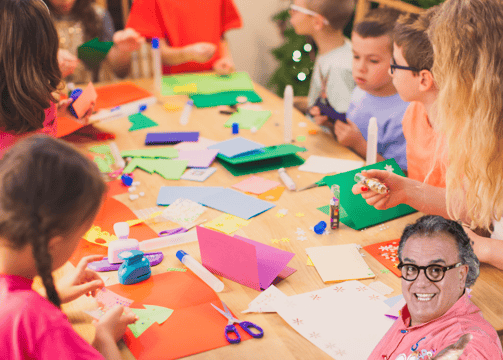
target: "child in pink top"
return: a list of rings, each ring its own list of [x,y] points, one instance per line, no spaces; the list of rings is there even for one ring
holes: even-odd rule
[[[45,3],[40,0],[28,0],[24,1],[2,0],[0,4],[0,57],[0,91],[2,97],[0,108],[0,157],[15,142],[24,134],[38,131],[55,137],[57,128],[56,115],[73,118],[67,108],[73,100],[69,99],[59,102],[56,109],[57,101],[53,94],[61,87],[61,72],[58,65],[57,54],[59,43],[58,36]],[[86,124],[95,104],[91,104],[90,108],[80,121]]]
[[[101,204],[106,188],[96,165],[70,145],[63,141],[45,135],[37,134],[21,140],[7,151],[0,163],[0,266],[0,338],[1,358],[12,360],[37,359],[117,359],[121,357],[116,342],[123,336],[127,325],[136,321],[136,315],[119,305],[110,310],[96,323],[96,334],[92,346],[79,336],[73,329],[65,314],[60,311],[60,304],[71,301],[85,294],[92,295],[104,285],[97,273],[87,269],[87,263],[103,258],[98,255],[87,256],[80,261],[75,272],[55,283],[51,273],[67,262],[84,234],[92,224]],[[47,299],[32,289],[33,277],[41,276]]]

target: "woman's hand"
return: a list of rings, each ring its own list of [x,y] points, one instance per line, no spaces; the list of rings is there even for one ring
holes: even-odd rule
[[[407,196],[407,189],[408,179],[390,172],[381,170],[369,170],[367,171],[362,171],[362,175],[368,178],[374,178],[385,184],[389,190],[387,194],[380,194],[371,190],[364,185],[360,183],[355,184],[352,189],[353,194],[361,194],[368,204],[379,210],[385,210],[406,202]]]
[[[64,78],[73,73],[78,65],[79,63],[79,59],[73,55],[68,51],[63,49],[59,49],[57,54],[58,64],[62,74],[63,79]]]

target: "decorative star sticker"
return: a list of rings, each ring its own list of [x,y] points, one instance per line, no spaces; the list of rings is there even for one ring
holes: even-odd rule
[[[296,234],[299,235],[304,235],[305,233],[305,231],[300,228],[297,228]]]
[[[278,212],[275,216],[279,218],[281,218],[285,216],[285,214]]]
[[[280,240],[276,239],[271,239],[271,241],[273,244],[278,243],[279,243]]]
[[[295,216],[298,217],[304,217],[305,216],[304,213],[299,212],[298,214],[297,212]]]
[[[304,241],[309,239],[305,236],[299,236],[298,235],[297,240]]]
[[[389,172],[393,172],[394,171],[394,167],[393,169],[392,165],[389,165],[389,164],[385,166],[385,170]]]
[[[280,241],[285,242],[290,242],[290,239],[285,237],[280,239],[282,240]]]

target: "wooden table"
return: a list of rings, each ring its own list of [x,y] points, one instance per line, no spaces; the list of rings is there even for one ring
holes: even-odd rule
[[[326,186],[300,192],[285,191],[274,208],[252,219],[251,224],[238,230],[236,234],[271,245],[270,239],[288,237],[291,242],[281,242],[275,246],[297,254],[288,265],[298,270],[276,286],[288,296],[307,292],[332,285],[323,283],[315,268],[306,265],[307,256],[304,249],[308,247],[352,243],[358,243],[363,246],[387,240],[399,238],[405,225],[422,216],[417,213],[388,222],[382,231],[378,225],[359,232],[342,224],[339,230],[322,236],[309,233],[309,241],[298,241],[295,232],[298,226],[306,230],[321,220],[328,221],[327,216],[315,208],[328,204],[330,192]],[[246,341],[238,346],[228,346],[188,357],[192,359],[330,359],[330,357],[301,336],[276,314],[252,314],[241,317],[263,327],[265,334],[263,339]],[[159,123],[159,127],[131,132],[127,132],[130,124],[126,118],[95,124],[99,129],[115,133],[117,146],[122,150],[144,148],[145,133],[152,131],[200,131],[201,136],[218,141],[232,137],[231,129],[222,127],[229,115],[223,115],[215,108],[193,109],[187,126],[179,125],[180,112],[166,112],[160,103],[150,107],[144,114]],[[134,210],[154,207],[160,186],[222,186],[229,187],[245,178],[233,176],[215,161],[216,172],[203,183],[182,180],[176,181],[166,180],[156,174],[150,175],[140,170],[135,170],[135,180],[142,181],[138,191],[144,191],[146,196],[130,202],[127,193],[115,197]],[[474,303],[481,308],[486,318],[497,329],[503,329],[503,272],[485,265],[481,269],[481,275],[472,291]],[[308,130],[318,128],[298,112],[294,111],[293,137],[305,136],[307,141],[294,143],[309,150],[299,154],[305,158],[314,155],[328,156],[355,160],[360,159],[353,152],[337,144],[332,137],[319,131],[316,135],[308,135]],[[240,130],[240,135],[268,146],[283,143],[283,100],[262,87],[255,84],[255,89],[263,99],[262,108],[272,111],[273,115],[259,131],[253,134],[248,130]],[[93,299],[83,297],[63,307],[75,328],[86,340],[92,341],[95,333],[90,318],[81,311],[95,307]],[[259,292],[224,278],[225,290],[218,296],[237,314],[246,309]],[[151,268],[153,274],[161,273],[168,267],[179,267],[180,263],[175,256],[176,251],[182,248],[200,261],[199,248],[197,242],[162,249],[165,255],[162,265]],[[383,274],[380,270],[385,268],[371,256],[366,255],[365,259],[379,280],[395,289],[389,297],[401,294],[400,279],[391,273]],[[288,168],[288,173],[299,187],[318,181],[322,175],[300,171],[296,168]],[[162,97],[162,103],[167,101],[183,105],[188,98],[184,96]],[[220,215],[219,211],[208,208],[202,216],[210,221]],[[258,174],[270,180],[280,181],[277,170]],[[105,273],[110,278],[106,285],[117,284],[117,272]],[[137,84],[152,91],[152,80],[138,80]],[[121,350],[125,359],[134,358],[121,340]],[[275,217],[278,209],[288,208],[288,215],[282,218]],[[59,273],[64,273],[73,267],[67,263]],[[163,225],[151,225],[155,231],[163,230]],[[78,145],[85,148],[95,144],[89,143]],[[305,213],[303,217],[293,216],[299,212]],[[367,285],[374,280],[364,280]],[[300,127],[301,122],[308,126]]]

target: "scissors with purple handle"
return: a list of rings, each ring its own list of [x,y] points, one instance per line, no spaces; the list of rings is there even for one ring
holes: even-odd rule
[[[263,329],[253,323],[246,321],[241,321],[233,316],[225,304],[222,302],[224,310],[222,310],[213,304],[210,304],[224,316],[228,319],[228,323],[225,328],[225,336],[227,341],[232,344],[241,343],[241,338],[234,324],[236,323],[239,324],[242,329],[254,338],[262,338],[264,334]],[[231,338],[227,335],[233,332],[236,336],[236,338]],[[259,331],[257,332],[253,332],[252,329]]]
[[[172,235],[187,232],[187,230],[189,230],[183,227],[179,227],[174,229],[166,230],[159,232],[158,234],[160,237]]]

